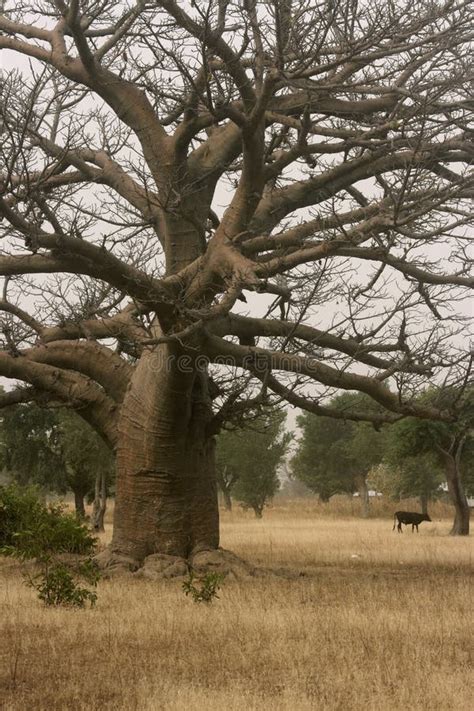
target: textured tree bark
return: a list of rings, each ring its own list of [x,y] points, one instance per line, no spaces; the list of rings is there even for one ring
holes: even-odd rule
[[[111,554],[131,559],[139,567],[146,557],[156,553],[187,558],[198,551],[216,549],[219,544],[219,526],[214,459],[214,438],[207,435],[207,426],[212,413],[205,372],[196,372],[190,360],[179,362],[180,353],[175,346],[162,345],[153,351],[146,351],[138,364],[125,397],[119,422],[119,435],[117,451],[117,484],[113,539],[111,545]]]
[[[366,478],[364,475],[358,475],[355,477],[355,481],[359,494],[361,506],[361,514],[363,518],[368,518],[369,514],[369,507],[370,505],[369,496]]]

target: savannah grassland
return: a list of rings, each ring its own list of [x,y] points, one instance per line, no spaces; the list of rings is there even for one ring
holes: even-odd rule
[[[263,521],[256,521],[251,512],[222,513],[222,545],[258,565],[280,573],[262,577],[224,582],[219,600],[209,606],[195,604],[182,593],[180,580],[161,583],[121,578],[100,582],[97,608],[84,611],[43,608],[31,590],[23,586],[17,562],[0,559],[0,708],[4,711],[109,711],[200,711],[208,709],[222,711],[392,711],[406,709],[440,711],[473,709],[473,618],[474,604],[473,539],[449,538],[450,509],[439,504],[432,509],[433,524],[422,523],[419,535],[393,533],[389,515],[364,521],[350,514],[355,505],[344,500],[323,507],[312,501],[280,502],[266,511]]]

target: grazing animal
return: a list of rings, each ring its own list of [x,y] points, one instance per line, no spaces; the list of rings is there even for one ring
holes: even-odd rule
[[[418,533],[418,526],[422,521],[426,521],[431,522],[431,518],[426,514],[422,514],[414,512],[398,511],[394,513],[394,524],[392,530],[394,530],[398,519],[397,531],[401,533],[402,531],[402,524],[408,525],[411,524],[412,526],[412,533],[414,532],[415,526]]]

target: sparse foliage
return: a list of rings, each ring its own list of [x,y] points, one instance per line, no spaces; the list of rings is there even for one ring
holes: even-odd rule
[[[191,570],[187,580],[183,582],[182,587],[186,596],[190,596],[195,603],[205,603],[209,604],[219,598],[218,592],[224,579],[224,575],[213,572],[208,573],[201,577],[197,577]]]
[[[83,608],[88,602],[92,608],[98,599],[95,591],[81,586],[80,582],[81,578],[87,583],[95,588],[99,579],[99,570],[90,559],[73,565],[51,560],[48,556],[37,560],[41,567],[41,571],[34,575],[25,572],[26,584],[36,590],[39,599],[47,606],[62,606]]]

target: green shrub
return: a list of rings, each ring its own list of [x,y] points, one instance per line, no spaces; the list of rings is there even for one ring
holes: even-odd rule
[[[99,572],[93,561],[89,558],[81,561],[66,561],[56,557],[65,554],[83,554],[90,555],[95,549],[96,539],[74,515],[66,512],[63,504],[44,504],[38,497],[37,491],[32,488],[21,488],[15,485],[0,488],[0,554],[14,556],[24,561],[35,560],[40,570],[32,576],[27,570],[24,574],[26,584],[37,591],[39,599],[47,605],[63,605],[83,608],[88,601],[92,607],[96,603],[97,596],[95,592],[81,586],[80,582],[83,580],[95,587],[99,579]]]
[[[30,529],[34,526],[34,522],[40,520],[44,515],[45,505],[39,500],[37,491],[33,487],[23,488],[13,484],[11,486],[0,486],[0,547],[6,547],[15,546],[16,542],[16,535],[21,531]]]
[[[190,572],[187,580],[183,582],[182,587],[186,596],[190,595],[195,603],[199,603],[204,602],[209,604],[214,600],[219,598],[218,591],[225,576],[223,574],[215,573],[208,573],[200,578],[196,578],[193,572]]]
[[[74,567],[69,563],[43,559],[41,571],[35,576],[26,575],[26,581],[28,585],[36,590],[40,600],[49,606],[67,606],[83,608],[88,601],[92,608],[97,600],[97,593],[79,585],[79,579],[83,579],[92,586],[96,586],[100,576],[97,568],[91,560],[83,561]]]
[[[92,554],[96,545],[96,539],[86,527],[77,520],[74,514],[66,512],[63,504],[45,504],[38,497],[37,491],[33,488],[22,488],[15,485],[0,487],[0,548],[3,554],[22,555],[26,558],[36,558],[44,553],[61,553]]]

